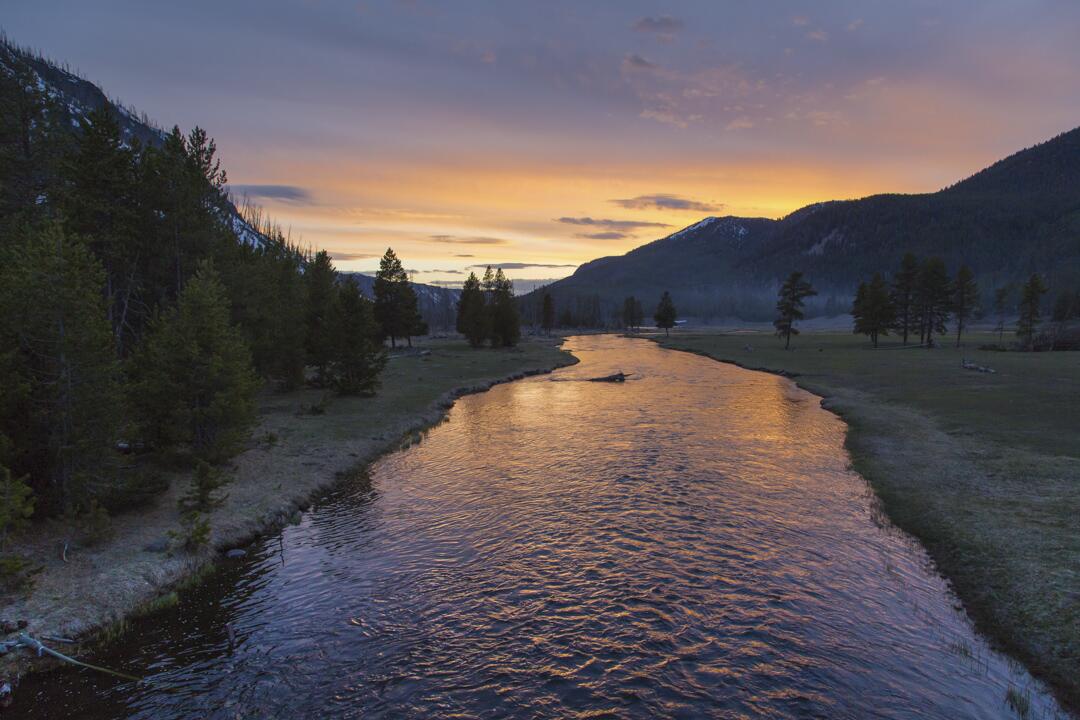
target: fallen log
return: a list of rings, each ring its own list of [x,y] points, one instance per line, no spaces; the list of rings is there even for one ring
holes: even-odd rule
[[[600,382],[621,383],[625,381],[628,375],[620,371],[620,372],[611,375],[589,379],[590,382]]]

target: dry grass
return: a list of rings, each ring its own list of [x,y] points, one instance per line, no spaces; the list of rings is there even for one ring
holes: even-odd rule
[[[662,344],[750,367],[793,374],[800,385],[825,398],[824,404],[842,416],[849,425],[848,444],[855,467],[874,487],[892,521],[922,540],[980,629],[1049,683],[1068,707],[1080,708],[1080,507],[1080,353],[1003,353],[975,350],[988,336],[970,338],[966,348],[902,349],[895,343],[873,351],[862,338],[840,333],[803,334],[794,343],[795,350],[785,353],[777,339],[767,334],[678,333]],[[995,375],[960,369],[961,357],[996,369]]]

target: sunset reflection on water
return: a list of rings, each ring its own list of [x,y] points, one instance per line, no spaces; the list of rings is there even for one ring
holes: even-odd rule
[[[233,571],[140,628],[141,645],[98,660],[152,673],[152,684],[115,686],[102,677],[69,674],[79,717],[235,717],[829,717],[1009,717],[1004,698],[1009,687],[1029,691],[1034,709],[1052,718],[1057,709],[1026,674],[978,638],[920,547],[880,520],[865,482],[849,470],[842,423],[789,381],[612,335],[570,338],[579,365],[463,398],[423,443],[375,463],[370,476],[334,493]],[[586,381],[621,370],[631,375],[623,385]],[[225,624],[234,628],[239,645],[229,654]],[[106,690],[94,704],[82,683]]]

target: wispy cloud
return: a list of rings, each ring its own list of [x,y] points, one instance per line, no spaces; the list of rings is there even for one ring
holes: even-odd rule
[[[432,235],[428,239],[433,242],[447,244],[487,245],[504,245],[511,244],[509,240],[500,238],[477,236]]]
[[[508,270],[514,270],[532,268],[574,268],[578,266],[574,264],[553,264],[533,263],[511,262],[506,262],[502,263],[485,263],[470,265],[469,268],[485,268],[489,266],[493,268]]]
[[[724,206],[723,204],[707,203],[671,194],[659,193],[658,194],[644,195],[626,199],[613,199],[609,202],[625,208],[634,209],[680,210],[702,212],[709,212],[721,210]]]
[[[586,239],[607,240],[625,239],[633,236],[627,233],[612,231],[604,231],[606,232],[588,233],[580,233],[575,236],[577,237]]]
[[[433,269],[429,270],[423,270],[411,271],[417,274],[436,274],[434,273],[445,274],[462,275],[466,272],[456,269]]]
[[[648,228],[656,228],[669,227],[668,223],[638,221],[620,220],[586,217],[560,217],[556,221],[560,223],[582,226],[598,227],[613,231],[624,232]]]
[[[229,186],[230,191],[236,196],[254,198],[272,199],[305,204],[312,203],[312,196],[308,190],[299,186],[272,184],[239,184]]]
[[[373,259],[381,256],[376,254],[353,252],[335,251],[330,253],[331,258],[335,260],[346,261],[369,259]]]
[[[640,19],[633,25],[633,29],[639,32],[656,34],[662,36],[669,37],[680,31],[684,26],[683,20],[665,15],[655,17],[644,17]]]
[[[655,69],[659,66],[640,55],[632,52],[624,57],[622,65],[624,70],[633,70],[646,71]]]

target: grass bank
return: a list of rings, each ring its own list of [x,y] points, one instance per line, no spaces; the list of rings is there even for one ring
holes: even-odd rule
[[[728,333],[680,331],[668,338],[654,338],[665,347],[694,352],[744,367],[788,374],[802,387],[825,398],[824,405],[843,417],[849,426],[847,443],[855,468],[872,484],[893,522],[922,541],[980,629],[1055,689],[1065,706],[1080,710],[1080,353],[1006,353],[976,350],[978,345],[996,341],[990,334],[967,337],[963,348],[905,348],[890,340],[875,350],[862,338],[846,333],[805,333],[794,340],[791,352],[767,332]],[[988,375],[960,368],[964,358],[997,371]]]
[[[287,394],[264,394],[260,399],[259,421],[248,448],[226,467],[231,479],[225,503],[211,514],[211,547],[196,555],[166,552],[170,532],[179,528],[178,500],[189,484],[190,474],[173,474],[169,488],[152,506],[114,518],[112,537],[91,547],[70,546],[63,557],[69,529],[54,521],[41,522],[13,543],[13,549],[41,568],[28,591],[4,599],[0,618],[27,621],[29,634],[87,638],[98,630],[121,626],[124,618],[168,596],[169,591],[213,562],[221,550],[245,544],[256,536],[285,524],[319,492],[333,484],[337,478],[408,442],[418,432],[439,422],[456,397],[484,390],[497,383],[547,371],[576,362],[554,339],[525,339],[516,349],[472,350],[463,341],[431,340],[416,348],[427,353],[392,356],[383,375],[381,391],[373,398],[338,398],[313,389]],[[29,668],[30,654],[21,652],[5,655],[3,671],[10,677]]]

